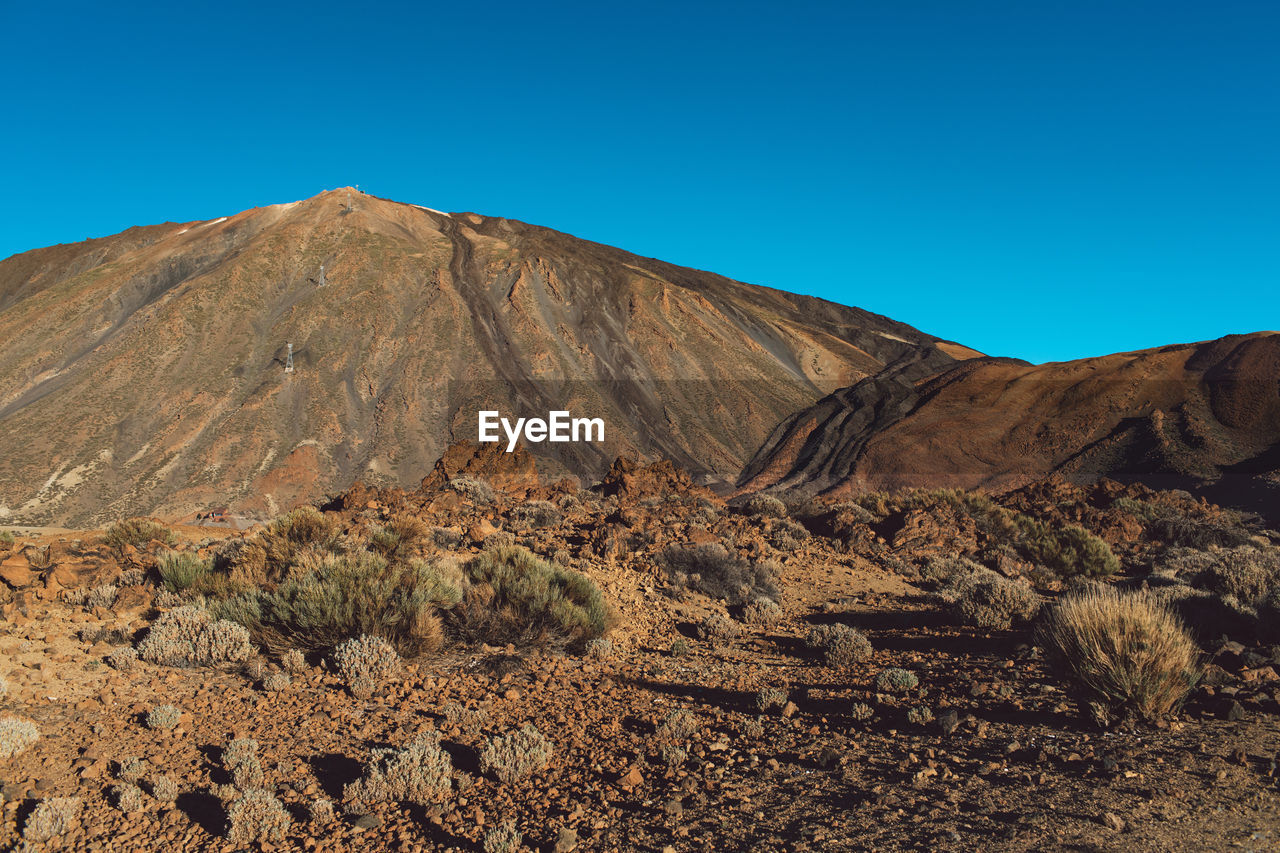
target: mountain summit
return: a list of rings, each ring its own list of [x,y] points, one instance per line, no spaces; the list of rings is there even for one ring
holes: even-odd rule
[[[664,263],[517,221],[397,203],[345,188],[213,220],[132,228],[116,236],[36,250],[0,261],[0,517],[11,523],[79,524],[134,514],[179,516],[215,505],[266,515],[354,483],[415,484],[454,439],[476,439],[478,409],[493,408],[518,417],[562,409],[607,422],[606,441],[596,444],[532,445],[555,471],[593,478],[619,453],[669,458],[708,481],[731,481],[779,421],[834,391],[899,364],[933,373],[975,353],[879,315]]]

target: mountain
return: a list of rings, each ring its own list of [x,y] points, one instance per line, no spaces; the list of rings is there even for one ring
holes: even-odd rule
[[[607,422],[604,443],[531,446],[550,471],[595,479],[618,454],[669,458],[709,482],[730,481],[778,422],[829,393],[897,364],[933,373],[975,353],[869,312],[686,269],[513,220],[431,210],[342,189],[214,220],[133,228],[116,236],[31,251],[0,262],[0,519],[9,523],[82,524],[135,514],[179,516],[220,505],[245,514],[269,514],[361,482],[413,486],[453,440],[477,438],[477,410],[491,407],[514,419],[561,409]],[[285,373],[291,343],[294,372]]]
[[[919,370],[891,369],[838,391],[783,421],[746,466],[739,480],[740,490],[789,489],[838,495],[909,486],[1009,489],[1055,473],[1080,483],[1106,477],[1199,491],[1225,504],[1250,507],[1273,517],[1280,499],[1280,332],[1262,333],[1037,366],[1009,359],[972,359],[934,376]]]

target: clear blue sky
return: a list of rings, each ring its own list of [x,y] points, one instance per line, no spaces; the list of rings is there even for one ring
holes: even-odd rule
[[[531,2],[369,4],[317,2],[34,3],[0,2],[0,76],[6,126],[0,137],[8,199],[0,215],[0,256],[161,221],[212,218],[349,184],[398,200],[522,219],[681,264],[864,307],[995,354],[1057,360],[1280,326],[1280,7],[1273,2],[1076,0],[671,3]]]

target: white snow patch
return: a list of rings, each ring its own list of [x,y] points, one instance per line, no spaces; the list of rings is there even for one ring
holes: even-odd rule
[[[178,235],[185,234],[191,229],[187,228],[183,228],[183,229],[175,233]]]
[[[298,201],[295,201],[287,203],[281,203],[271,206],[283,210],[291,208],[299,203]]]
[[[884,338],[901,342],[910,344],[914,342],[885,332],[875,332],[879,335]]]
[[[414,206],[426,211],[434,213],[445,216],[449,216],[449,214],[445,212],[437,210],[421,205],[415,205]]]
[[[202,224],[211,225],[218,224],[227,220],[228,217],[224,216],[216,220]]]

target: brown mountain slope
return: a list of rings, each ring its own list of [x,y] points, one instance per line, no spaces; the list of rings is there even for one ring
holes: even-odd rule
[[[208,222],[151,226],[84,243],[38,250],[0,262],[0,521],[81,524],[138,513],[181,515],[215,504],[264,514],[344,488],[356,480],[415,485],[452,440],[476,438],[477,409],[492,407],[517,418],[561,408],[607,421],[604,445],[564,445],[548,469],[595,477],[618,453],[667,456],[707,479],[731,479],[782,417],[897,361],[941,369],[955,362],[927,335],[878,315],[666,264],[516,221],[434,211],[341,190]],[[286,343],[293,343],[296,372],[285,375]]]
[[[839,391],[791,417],[778,427],[743,471],[738,485],[745,491],[774,488],[843,494],[908,486],[1012,488],[1054,472],[1081,483],[1104,476],[1207,491],[1222,503],[1251,507],[1273,516],[1280,499],[1280,333],[1258,334],[1038,366],[1006,359],[973,359],[934,377],[892,370]]]

